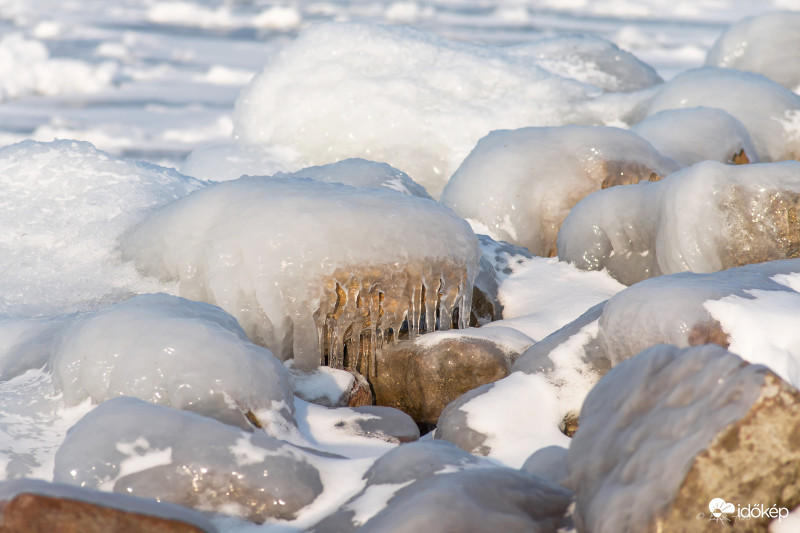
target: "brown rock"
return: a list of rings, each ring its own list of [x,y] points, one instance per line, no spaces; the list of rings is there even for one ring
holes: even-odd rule
[[[693,326],[689,333],[687,340],[689,346],[697,346],[705,344],[716,344],[727,349],[730,345],[730,336],[723,330],[721,324],[716,320],[712,319],[705,321],[699,322]]]
[[[484,384],[493,382],[509,375],[511,360],[499,346],[488,340],[464,337],[460,338],[446,338],[430,346],[412,341],[403,341],[385,344],[378,352],[377,376],[370,377],[377,405],[394,407],[407,413],[426,430],[435,426],[442,411],[446,405],[468,391]]]
[[[354,382],[350,390],[345,397],[345,406],[353,408],[373,405],[374,399],[372,391],[369,383],[364,376],[357,372],[351,370],[349,371],[354,377]]]

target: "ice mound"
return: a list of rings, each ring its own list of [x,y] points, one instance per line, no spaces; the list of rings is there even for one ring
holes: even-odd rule
[[[353,23],[327,23],[306,28],[297,39],[275,54],[261,72],[240,95],[234,111],[234,138],[241,143],[288,148],[297,153],[296,167],[323,164],[353,156],[383,161],[411,175],[434,197],[438,197],[448,178],[480,138],[496,128],[516,128],[535,124],[544,126],[586,121],[578,104],[603,93],[601,88],[546,71],[548,67],[559,73],[573,72],[577,79],[599,79],[606,86],[632,87],[642,85],[653,73],[626,54],[594,39],[557,41],[543,44],[498,48],[457,43],[404,27],[386,27]],[[552,49],[559,54],[539,67],[536,58]]]
[[[800,159],[800,133],[798,125],[800,113],[800,96],[759,74],[729,69],[707,67],[683,72],[662,86],[649,103],[647,115],[670,109],[705,107],[720,108],[738,119],[748,130],[760,161],[779,161],[789,159]]]
[[[717,40],[708,52],[705,65],[756,72],[765,76],[791,90],[797,91],[800,87],[800,13],[787,11],[772,11],[752,17],[745,18],[731,25]]]
[[[91,488],[129,494],[178,504],[193,508],[238,516],[259,523],[269,518],[291,519],[322,492],[320,474],[299,449],[259,432],[249,433],[196,414],[151,404],[127,397],[106,401],[73,426],[56,454],[54,476],[55,481]]]
[[[569,211],[578,201],[592,192],[616,185],[636,183],[643,180],[656,180],[678,169],[680,165],[661,155],[647,142],[635,134],[618,128],[583,126],[546,127],[495,131],[480,140],[449,181],[441,196],[441,201],[461,216],[488,228],[491,237],[527,247],[534,255],[553,256],[556,252],[556,243],[559,227]]]
[[[116,249],[118,236],[140,220],[149,209],[170,202],[204,186],[201,182],[168,169],[145,163],[135,163],[115,158],[84,142],[62,141],[47,143],[27,141],[0,149],[0,272],[0,315],[22,317],[54,315],[95,308],[103,302],[123,299],[133,292],[153,292],[163,288],[144,282],[130,265],[120,265]]]
[[[747,130],[740,121],[721,109],[700,107],[694,108],[665,110],[651,115],[633,126],[631,130],[649,142],[661,153],[684,166],[690,166],[701,161],[712,160],[724,163],[744,164],[750,162],[758,162],[758,155]]]
[[[591,270],[606,269],[615,278],[628,285],[649,277],[685,271],[712,272],[745,264],[797,257],[800,253],[800,229],[797,218],[798,200],[800,196],[800,162],[788,162],[733,166],[707,161],[682,170],[659,182],[617,187],[590,195],[574,207],[562,226],[558,241],[559,258],[573,263],[579,268]]]
[[[138,296],[104,309],[82,315],[63,328],[54,343],[52,365],[55,386],[63,393],[66,405],[75,405],[89,398],[96,404],[118,396],[131,396],[153,403],[192,411],[251,430],[247,418],[255,420],[255,412],[269,408],[292,420],[293,398],[287,370],[269,351],[250,342],[233,317],[214,306],[163,294]]]
[[[480,254],[477,239],[467,223],[436,202],[380,189],[357,189],[345,185],[292,178],[244,178],[217,184],[172,204],[149,218],[123,239],[122,251],[142,272],[166,280],[179,280],[181,296],[218,305],[235,316],[253,341],[267,347],[280,359],[294,358],[297,369],[310,370],[321,364],[352,369],[374,368],[374,356],[376,345],[405,331],[413,338],[420,330],[449,329],[453,324],[464,328],[468,319],[473,282]]]
[[[708,503],[719,496],[742,505],[759,502],[795,505],[798,498],[794,474],[797,464],[795,423],[800,399],[796,390],[781,382],[763,366],[743,364],[740,358],[715,345],[681,350],[673,346],[659,345],[623,362],[606,375],[589,394],[581,412],[581,425],[572,442],[566,460],[570,485],[576,490],[575,523],[579,531],[608,532],[631,531],[685,531],[698,529],[698,518],[698,510],[707,511]],[[764,522],[749,521],[746,530],[765,530]],[[737,520],[735,529],[745,529]]]
[[[270,175],[280,172],[295,170],[299,167],[291,162],[297,157],[296,151],[290,149],[229,142],[218,145],[196,147],[189,155],[181,167],[181,172],[204,180],[224,181],[236,179],[244,175]]]
[[[11,33],[0,38],[0,101],[20,97],[31,94],[37,94],[50,96],[68,93],[88,93],[97,92],[111,85],[117,70],[116,64],[109,62],[93,65],[79,60],[62,58],[51,58],[47,47],[40,41],[26,38],[18,33]]]

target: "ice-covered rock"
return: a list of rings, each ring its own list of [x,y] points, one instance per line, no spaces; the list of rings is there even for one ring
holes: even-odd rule
[[[161,502],[154,502],[129,495],[105,493],[63,484],[55,484],[33,479],[20,479],[0,484],[0,513],[3,531],[7,533],[66,533],[74,530],[83,533],[105,533],[111,531],[146,531],[152,533],[218,533],[214,524],[203,516],[184,507]]]
[[[96,404],[120,396],[131,396],[153,403],[197,412],[224,422],[252,429],[247,418],[266,425],[269,421],[258,422],[253,413],[262,410],[272,410],[291,421],[293,409],[293,396],[287,370],[267,349],[251,343],[233,317],[215,306],[163,294],[138,296],[104,309],[82,315],[63,328],[53,343],[51,365],[57,390],[62,391],[67,405],[75,405],[89,398]]]
[[[364,405],[349,409],[356,415],[335,424],[345,431],[369,438],[376,438],[395,443],[404,443],[416,441],[420,436],[419,429],[411,417],[399,410],[390,407],[370,405]]]
[[[659,179],[678,169],[678,164],[660,154],[648,143],[636,134],[618,128],[581,126],[550,127],[495,131],[480,140],[449,181],[441,196],[441,202],[466,219],[475,221],[489,229],[491,238],[525,246],[536,256],[555,256],[558,231],[569,210],[588,194],[612,186]]]
[[[319,495],[323,488],[318,470],[309,460],[308,453],[260,432],[247,432],[196,414],[155,405],[124,396],[103,403],[73,426],[56,454],[54,481],[133,495],[241,517],[258,523],[271,518],[290,519]]]
[[[359,189],[340,184],[301,179],[247,177],[210,186],[159,211],[126,236],[121,246],[125,257],[133,260],[140,271],[167,280],[179,280],[182,297],[215,303],[235,316],[252,340],[267,347],[282,360],[294,356],[296,368],[309,371],[323,362],[336,368],[358,369],[365,375],[376,372],[373,357],[376,346],[386,338],[398,338],[405,327],[412,337],[421,330],[448,329],[453,324],[463,328],[468,321],[473,282],[480,254],[477,239],[467,223],[436,202],[381,189]]]
[[[756,72],[769,78],[791,90],[797,91],[800,87],[800,13],[791,11],[771,11],[756,16],[744,18],[728,27],[709,50],[705,61],[706,65]]]
[[[616,280],[629,285],[649,277],[684,271],[711,272],[746,264],[796,257],[800,254],[800,227],[796,216],[800,197],[800,163],[788,162],[733,166],[707,161],[682,170],[661,181],[613,188],[590,195],[575,206],[561,227],[558,243],[559,258],[574,263],[578,268],[594,270],[606,269]]]
[[[598,121],[578,104],[603,93],[602,89],[582,82],[596,81],[604,86],[627,89],[656,81],[652,70],[609,44],[592,39],[555,40],[541,44],[499,48],[459,43],[403,27],[386,27],[353,23],[330,23],[308,27],[297,39],[274,54],[262,71],[237,99],[234,115],[234,139],[245,144],[285,147],[297,153],[294,166],[318,165],[354,156],[386,162],[414,177],[433,197],[438,197],[446,181],[479,139],[494,129]],[[537,66],[537,57],[553,52],[553,58]],[[568,74],[582,81],[562,76]]]
[[[49,316],[97,308],[103,303],[123,299],[133,292],[156,292],[165,288],[143,280],[131,265],[120,265],[116,248],[119,235],[139,221],[152,208],[170,202],[204,186],[201,182],[155,165],[118,159],[84,142],[62,141],[47,143],[26,141],[0,149],[0,273],[0,314],[15,317]]]
[[[740,121],[728,113],[718,108],[699,107],[695,108],[665,110],[648,116],[630,129],[652,144],[659,152],[685,166],[690,166],[701,161],[712,160],[724,163],[744,164],[758,162],[758,155],[746,129]]]
[[[533,453],[525,462],[520,469],[529,473],[560,484],[566,481],[568,474],[566,467],[566,456],[568,452],[566,448],[558,446],[549,446],[540,449]]]
[[[747,128],[760,161],[777,161],[800,158],[800,96],[759,74],[731,69],[705,67],[684,72],[664,84],[649,103],[646,114],[653,114],[663,110],[702,107],[720,108],[737,118]]]
[[[743,507],[760,506],[777,509],[784,508],[784,518],[800,501],[800,488],[795,481],[800,462],[797,444],[797,420],[800,415],[800,393],[762,366],[745,364],[739,357],[713,345],[684,349],[660,344],[618,365],[601,380],[586,399],[581,414],[581,425],[572,442],[566,460],[570,485],[576,492],[574,518],[578,531],[607,532],[656,530],[667,531],[697,530],[723,515],[742,531],[764,531],[772,517],[742,513]],[[715,510],[713,504],[719,498],[724,506]]]

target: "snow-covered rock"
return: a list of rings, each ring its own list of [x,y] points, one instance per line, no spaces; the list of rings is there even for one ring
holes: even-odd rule
[[[762,366],[744,364],[740,358],[713,344],[684,350],[660,344],[618,365],[601,380],[586,399],[581,414],[581,425],[572,441],[566,460],[570,485],[576,492],[574,519],[579,532],[660,531],[696,530],[699,520],[733,519],[736,527],[750,531],[763,530],[772,518],[778,518],[778,508],[784,507],[785,515],[800,502],[800,490],[795,479],[800,460],[797,444],[797,418],[800,413],[800,393]],[[742,507],[758,506],[775,507],[776,515],[749,515],[743,521]],[[716,510],[713,505],[718,498],[724,500]]]
[[[660,154],[648,143],[636,134],[617,128],[582,126],[547,127],[495,131],[480,140],[449,181],[441,196],[441,201],[461,216],[488,229],[492,238],[526,246],[535,256],[555,256],[558,231],[569,210],[584,197],[593,192],[613,186],[659,179],[678,169],[678,164]]]
[[[750,165],[728,165],[707,161],[682,170],[656,183],[644,183],[600,191],[587,197],[575,206],[561,227],[558,243],[559,258],[573,263],[579,268],[594,270],[607,269],[612,276],[628,285],[649,277],[685,271],[712,272],[740,265],[794,257],[800,253],[800,231],[797,220],[798,199],[800,195],[800,162],[765,163]]]
[[[61,392],[67,405],[75,405],[89,398],[97,404],[118,396],[132,396],[152,403],[191,411],[252,430],[246,416],[253,418],[258,411],[271,410],[292,421],[293,397],[287,370],[267,349],[251,343],[233,317],[215,306],[163,294],[138,296],[104,309],[82,315],[61,329],[53,344],[51,366],[56,389]]]
[[[398,336],[405,321],[412,336],[420,330],[449,329],[452,321],[464,328],[469,318],[470,300],[480,254],[477,239],[467,223],[436,202],[383,189],[361,189],[307,179],[246,177],[213,185],[157,212],[127,235],[122,244],[123,256],[133,260],[142,273],[179,282],[181,296],[218,305],[236,317],[250,338],[282,359],[294,357],[296,368],[309,371],[325,361],[332,367],[357,369],[375,362],[360,359],[363,345],[367,356],[374,353],[378,337]],[[351,343],[348,360],[344,360],[345,344]]]
[[[693,108],[664,110],[648,116],[630,129],[652,144],[659,152],[685,166],[690,166],[696,163],[707,160],[738,164],[758,162],[758,155],[747,130],[740,121],[728,113],[718,108],[699,107]]]
[[[318,496],[323,488],[318,470],[309,460],[309,453],[259,432],[247,432],[196,414],[155,405],[127,397],[106,401],[72,427],[56,455],[54,481],[181,504],[199,510],[214,511],[241,517],[261,523],[269,517],[289,519]]]
[[[727,28],[708,51],[705,65],[757,72],[763,75],[791,90],[797,91],[800,87],[800,13],[793,11],[771,11],[759,15],[742,19]]]
[[[747,128],[760,161],[779,161],[789,159],[800,159],[800,96],[759,74],[731,69],[706,67],[683,72],[662,86],[648,104],[647,115],[670,109],[705,107],[720,108],[735,117]]]

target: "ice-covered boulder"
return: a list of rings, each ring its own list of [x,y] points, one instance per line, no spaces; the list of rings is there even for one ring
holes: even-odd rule
[[[122,160],[96,149],[89,143],[65,140],[46,143],[26,141],[0,149],[0,295],[0,314],[17,317],[48,316],[97,308],[104,303],[123,299],[136,292],[156,292],[163,287],[143,280],[131,265],[119,264],[117,247],[120,234],[141,220],[150,209],[172,201],[204,186],[201,182],[155,165]]]
[[[412,418],[407,414],[397,409],[391,407],[372,405],[363,405],[349,409],[353,415],[336,423],[336,427],[347,433],[368,438],[375,438],[398,444],[417,441],[420,436],[420,431]]]
[[[618,128],[583,126],[536,127],[495,131],[481,139],[448,182],[441,196],[441,201],[461,216],[488,229],[492,238],[524,246],[536,256],[555,256],[558,230],[570,209],[579,201],[590,193],[616,185],[636,183],[643,180],[656,180],[678,169],[678,164],[660,154],[645,140],[633,133]]]
[[[631,130],[652,144],[659,152],[685,166],[690,166],[698,162],[710,160],[731,164],[758,163],[758,155],[747,130],[740,121],[728,113],[718,108],[699,107],[693,108],[664,110],[649,116],[633,126]]]
[[[579,532],[660,531],[698,531],[716,518],[733,522],[735,530],[764,531],[771,519],[787,515],[800,501],[800,486],[795,482],[800,465],[800,452],[797,446],[797,421],[800,414],[800,393],[762,366],[745,364],[739,357],[711,344],[686,350],[660,344],[618,365],[601,380],[586,399],[581,412],[581,425],[571,444],[566,459],[570,485],[576,491],[575,524]],[[772,515],[764,514],[758,506],[775,511]],[[750,511],[753,505],[759,510],[758,515]]]
[[[727,28],[708,51],[705,65],[757,72],[792,90],[797,91],[800,87],[800,13],[789,11],[773,11],[745,18]]]
[[[558,243],[559,258],[573,263],[579,268],[593,270],[605,269],[620,282],[630,285],[645,278],[684,271],[711,272],[746,264],[796,257],[800,254],[800,227],[796,216],[800,197],[800,162],[765,163],[750,165],[726,165],[709,161],[684,169],[657,183],[644,183],[600,191],[585,198],[573,208],[560,229]]]
[[[608,43],[580,38],[511,47],[484,47],[451,41],[405,27],[386,27],[353,23],[329,23],[308,27],[298,38],[273,55],[261,73],[241,92],[234,111],[234,139],[242,144],[285,148],[294,151],[294,168],[331,162],[353,156],[386,162],[407,173],[424,186],[433,197],[438,197],[446,181],[479,139],[494,129],[597,121],[578,104],[604,93],[602,89],[584,82],[596,81],[604,86],[626,89],[657,81],[652,70]],[[537,63],[542,54],[552,54],[540,67]]]
[[[75,405],[89,398],[96,404],[120,396],[132,396],[153,403],[197,412],[224,422],[251,429],[247,417],[266,426],[270,421],[256,421],[254,412],[269,409],[292,421],[293,397],[287,370],[267,349],[251,343],[233,317],[215,306],[163,294],[138,296],[99,311],[87,313],[64,325],[53,343],[51,366],[56,389],[63,392],[66,405]]]
[[[54,481],[133,495],[241,517],[259,523],[269,518],[291,519],[322,492],[323,487],[318,470],[309,459],[308,453],[260,432],[247,432],[196,414],[155,405],[127,397],[107,401],[88,414],[70,429],[55,458]]]
[[[127,235],[122,244],[123,256],[133,260],[142,273],[179,282],[181,296],[218,305],[235,316],[252,340],[269,348],[280,359],[294,357],[297,368],[310,371],[322,362],[334,367],[375,371],[370,355],[384,338],[398,338],[405,323],[410,334],[467,325],[472,288],[480,254],[477,239],[467,223],[437,202],[380,189],[359,189],[340,184],[301,179],[248,177],[216,184],[161,209]]]
[[[731,69],[705,67],[684,72],[662,85],[647,107],[647,115],[670,109],[705,107],[720,108],[735,117],[747,128],[760,161],[779,161],[789,159],[800,159],[800,128],[798,124],[800,113],[800,96],[759,74]]]

